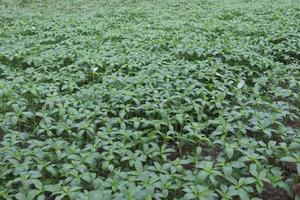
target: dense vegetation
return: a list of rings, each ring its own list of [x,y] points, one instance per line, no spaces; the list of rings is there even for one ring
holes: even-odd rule
[[[102,199],[224,199],[267,199],[280,200],[297,198],[300,186],[300,6],[299,0],[149,0],[75,1],[1,0],[0,9],[0,199],[16,199],[20,200],[67,199],[93,200]]]

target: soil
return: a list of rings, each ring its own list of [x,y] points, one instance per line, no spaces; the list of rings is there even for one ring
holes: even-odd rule
[[[273,188],[269,183],[265,183],[264,186],[264,190],[260,196],[263,200],[294,200],[294,198],[289,196],[287,192],[284,189],[280,188]]]

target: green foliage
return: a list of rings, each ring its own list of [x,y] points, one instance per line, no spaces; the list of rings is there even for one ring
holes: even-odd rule
[[[253,1],[222,0],[208,1],[190,0],[116,1],[39,1],[23,0],[18,3],[5,3],[0,6],[0,199],[28,200],[33,199],[81,199],[85,200],[108,199],[221,199],[225,200],[238,199],[296,199],[300,178],[300,37],[299,4],[298,0],[275,1],[271,0]]]

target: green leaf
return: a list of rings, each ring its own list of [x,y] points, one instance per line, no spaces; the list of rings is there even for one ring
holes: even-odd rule
[[[232,171],[233,171],[231,166],[226,166],[222,168],[223,172],[225,176],[230,177],[232,175]]]
[[[12,125],[16,125],[17,124],[19,120],[17,116],[13,116],[11,119],[11,121]]]
[[[33,117],[33,113],[28,111],[29,112],[23,112],[24,115],[28,118],[32,118]]]
[[[254,176],[257,177],[258,175],[257,168],[256,164],[251,164],[249,168],[250,173]]]
[[[46,170],[50,173],[51,173],[52,176],[57,177],[58,176],[58,172],[57,171],[53,166],[50,165],[46,167]]]
[[[238,194],[241,200],[250,200],[248,193],[244,190],[240,189],[238,192]]]
[[[143,166],[141,162],[137,160],[138,161],[135,161],[134,165],[136,170],[139,172],[142,172],[143,170]]]
[[[42,194],[38,196],[37,199],[38,200],[45,200],[45,196],[46,195]]]
[[[119,113],[120,118],[123,119],[125,115],[126,114],[124,110],[121,110]]]
[[[292,157],[288,156],[286,157],[284,157],[280,158],[280,161],[287,162],[296,162],[296,159]]]
[[[42,189],[43,188],[43,184],[40,180],[36,179],[35,179],[31,181],[37,189]]]
[[[231,148],[225,148],[225,151],[228,158],[231,159],[233,156],[234,150]]]
[[[256,182],[256,179],[252,177],[248,177],[244,179],[244,182],[246,185],[251,184]]]
[[[99,190],[92,190],[94,191],[90,191],[89,194],[90,200],[98,200],[100,196],[101,197],[103,194],[103,192]]]
[[[244,167],[245,165],[243,162],[239,161],[233,161],[231,164],[232,167],[237,168],[239,169]]]
[[[58,191],[62,188],[59,187],[59,185],[45,185],[44,187],[46,192],[47,191],[48,191],[53,193]]]

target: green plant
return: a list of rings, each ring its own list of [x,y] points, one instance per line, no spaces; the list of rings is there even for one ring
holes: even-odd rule
[[[192,0],[112,1],[74,0],[70,1],[2,0],[0,8],[0,199],[120,199],[289,199],[297,198],[300,168],[300,130],[299,9],[299,2],[295,0],[278,1],[222,0],[206,1]]]

